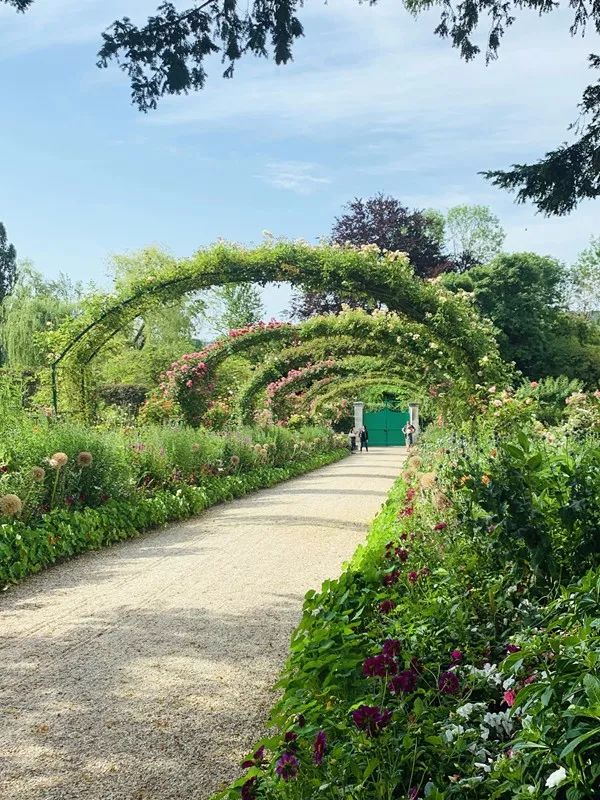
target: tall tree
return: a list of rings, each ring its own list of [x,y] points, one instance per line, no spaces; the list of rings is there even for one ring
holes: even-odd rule
[[[358,246],[375,244],[382,249],[405,252],[417,275],[421,277],[433,277],[453,266],[441,248],[439,218],[430,211],[410,210],[395,198],[380,193],[369,199],[356,198],[345,206],[345,213],[335,219],[330,239],[337,244]],[[370,309],[375,306],[366,298],[311,291],[294,293],[291,305],[292,316],[304,319],[316,314],[336,313],[345,305]]]
[[[15,284],[17,277],[17,254],[14,245],[8,243],[6,231],[4,224],[0,221],[0,303],[12,290]]]
[[[259,321],[265,313],[260,288],[252,284],[226,284],[212,290],[211,294],[213,303],[209,299],[209,307],[207,315],[207,320],[214,331],[221,335],[227,334],[230,330],[243,327]]]
[[[68,277],[61,275],[56,280],[48,281],[27,262],[21,262],[18,279],[10,296],[6,297],[2,305],[0,336],[4,359],[9,367],[19,370],[34,370],[47,365],[46,354],[41,335],[50,328],[58,326],[62,321],[76,313],[77,303],[83,292],[82,284],[73,284]]]
[[[479,205],[459,205],[449,209],[445,221],[445,237],[453,258],[456,271],[463,271],[477,265],[486,263],[500,253],[505,238],[505,234],[498,219],[487,206]]]
[[[369,199],[356,198],[347,204],[345,213],[335,219],[331,235],[332,241],[342,245],[347,243],[357,246],[365,244],[376,244],[382,249],[401,251],[407,254],[416,274],[422,277],[434,277],[449,267],[449,260],[442,251],[434,221],[425,211],[410,210],[395,198],[380,193]]]
[[[569,298],[571,307],[591,318],[596,318],[600,312],[600,237],[592,237],[589,246],[580,253],[576,262],[569,270]]]

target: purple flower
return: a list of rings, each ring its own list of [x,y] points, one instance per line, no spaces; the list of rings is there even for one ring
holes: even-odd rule
[[[241,790],[241,800],[253,800],[255,797],[255,791],[257,784],[257,777],[255,776],[248,780],[242,785]]]
[[[419,791],[418,787],[412,787],[409,789],[408,796],[408,800],[418,800],[419,796]]]
[[[292,753],[288,752],[284,752],[278,760],[275,769],[276,774],[286,782],[295,778],[298,774],[300,763],[297,757]]]
[[[379,611],[383,614],[389,613],[396,607],[396,603],[390,599],[386,599],[379,604]]]
[[[455,694],[459,691],[460,685],[457,675],[453,672],[449,671],[445,671],[440,674],[438,681],[438,689],[445,694]]]
[[[298,738],[296,733],[292,731],[288,731],[285,735],[284,740],[287,744],[296,742],[297,738]]]
[[[508,654],[512,654],[520,651],[522,649],[518,646],[513,644],[508,644],[506,647],[506,651]]]
[[[386,639],[383,644],[382,649],[382,655],[387,657],[392,658],[396,656],[400,653],[401,649],[401,641],[394,639]]]
[[[319,766],[322,762],[324,755],[326,747],[326,735],[324,731],[320,730],[316,735],[313,747],[313,758],[315,765]]]
[[[362,670],[364,677],[385,677],[388,675],[397,673],[397,665],[393,658],[383,653],[382,654],[370,657],[369,657],[364,661]]]
[[[362,705],[352,713],[353,721],[357,728],[364,731],[368,737],[373,737],[382,731],[390,722],[392,718],[392,711],[388,709],[381,710],[377,707],[373,706]]]
[[[398,675],[394,676],[388,683],[387,687],[391,694],[411,693],[416,688],[417,682],[417,674],[411,669],[401,671]]]
[[[261,764],[264,759],[265,753],[265,747],[263,744],[254,754],[254,760],[257,765]]]
[[[396,569],[389,573],[384,576],[383,581],[386,586],[390,586],[394,584],[399,580],[400,576],[400,571]]]
[[[241,766],[245,769],[255,766],[260,766],[264,760],[265,750],[265,746],[261,746],[253,755],[252,759],[247,759],[242,762]]]
[[[450,656],[453,663],[458,663],[462,661],[463,656],[462,652],[458,649],[456,649],[451,652]]]
[[[412,571],[408,573],[408,578],[409,582],[415,584],[418,580],[419,576],[417,572],[413,571]]]
[[[399,547],[395,549],[395,554],[398,559],[403,563],[407,561],[409,554],[408,550],[404,548],[400,547]]]
[[[303,714],[299,714],[296,719],[296,722],[299,727],[302,728],[306,725],[306,720],[304,715]]]

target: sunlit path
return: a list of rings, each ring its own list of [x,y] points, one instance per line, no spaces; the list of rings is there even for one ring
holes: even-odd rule
[[[270,690],[287,655],[290,634],[298,619],[304,593],[336,573],[361,539],[400,470],[404,449],[390,448],[358,454],[319,471],[209,511],[197,519],[60,565],[12,590],[0,600],[0,712],[0,796],[18,800],[159,800],[209,797],[223,782],[237,776],[239,759],[260,735],[273,696]]]

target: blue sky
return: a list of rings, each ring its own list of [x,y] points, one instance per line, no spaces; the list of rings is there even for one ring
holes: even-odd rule
[[[222,81],[218,62],[211,65],[209,87],[197,95],[163,100],[157,112],[144,116],[130,105],[126,78],[116,69],[100,71],[94,66],[100,31],[115,18],[127,14],[139,22],[155,10],[158,0],[38,0],[25,16],[0,7],[0,50],[1,142],[0,216],[19,252],[49,277],[60,272],[105,284],[110,255],[157,243],[182,257],[220,237],[246,243],[259,241],[265,228],[277,235],[313,239],[327,232],[343,204],[356,195],[368,196],[378,191],[393,194],[410,206],[444,208],[463,202],[488,204],[507,230],[507,249],[529,249],[571,261],[597,231],[600,206],[587,203],[567,218],[547,220],[486,183],[476,172],[534,159],[566,138],[583,87],[591,81],[585,55],[598,49],[598,35],[571,40],[567,33],[569,18],[561,13],[542,19],[519,12],[519,22],[507,33],[499,62],[463,64],[449,45],[433,36],[436,16],[413,19],[393,0],[371,7],[346,0],[307,0],[303,16],[307,37],[297,46],[294,64],[282,68],[257,59],[241,62],[233,81]],[[275,315],[285,303],[286,291],[267,292],[267,310]]]

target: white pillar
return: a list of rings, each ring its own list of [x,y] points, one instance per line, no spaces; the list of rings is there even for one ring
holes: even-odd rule
[[[415,428],[414,441],[417,440],[420,432],[419,417],[419,403],[409,403],[409,421]]]
[[[354,424],[356,429],[360,429],[363,425],[364,402],[354,402],[353,406],[354,408]]]

